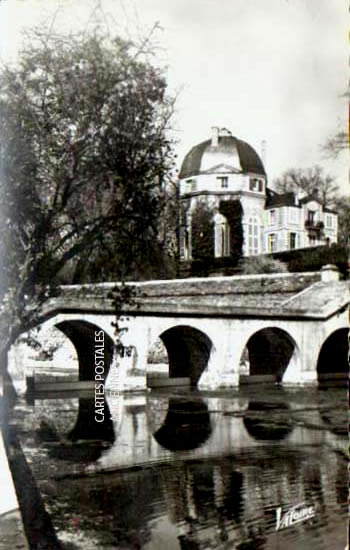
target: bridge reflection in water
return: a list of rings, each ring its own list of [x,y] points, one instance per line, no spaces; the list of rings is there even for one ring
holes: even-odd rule
[[[94,402],[86,397],[66,400],[47,399],[36,401],[34,408],[27,408],[26,425],[32,426],[39,445],[39,452],[31,431],[24,431],[20,437],[25,453],[30,460],[45,502],[59,537],[85,550],[92,548],[192,549],[236,549],[297,550],[344,548],[347,507],[346,461],[343,455],[346,433],[346,392],[338,387],[325,392],[312,389],[294,391],[259,386],[259,390],[234,391],[228,397],[206,397],[199,393],[122,395],[108,400],[104,424],[97,429],[94,419]],[[276,531],[276,509],[281,506],[284,512],[302,502],[315,508],[315,517],[286,531]]]

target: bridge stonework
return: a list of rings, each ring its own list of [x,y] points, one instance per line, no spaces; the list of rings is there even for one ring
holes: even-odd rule
[[[119,313],[119,328],[126,330],[121,333],[121,341],[128,353],[115,353],[110,363],[106,384],[107,388],[119,391],[145,390],[147,386],[148,354],[152,346],[161,337],[168,351],[170,377],[172,370],[191,377],[197,387],[202,390],[215,390],[238,386],[241,374],[247,374],[242,357],[249,341],[254,348],[257,335],[263,335],[261,351],[270,350],[272,363],[274,352],[279,353],[279,348],[273,349],[274,342],[288,341],[291,350],[280,378],[283,384],[316,384],[318,379],[317,367],[322,346],[331,335],[348,327],[347,313],[348,290],[346,281],[339,281],[326,269],[326,274],[312,273],[224,277],[133,283],[137,293],[133,304],[126,306]],[[115,343],[116,337],[114,326],[116,316],[110,294],[115,285],[109,283],[82,287],[64,287],[61,296],[47,306],[46,319],[42,326],[43,331],[54,326],[92,327],[91,337],[87,338],[88,331],[81,331],[81,339],[86,338],[85,344],[81,342],[78,358],[81,367],[88,355],[94,353],[93,331],[103,330]],[[199,364],[202,368],[197,372],[185,372]]]

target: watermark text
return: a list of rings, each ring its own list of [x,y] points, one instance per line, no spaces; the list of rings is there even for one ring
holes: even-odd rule
[[[304,502],[296,505],[289,509],[286,513],[282,514],[282,507],[276,508],[276,531],[282,529],[286,528],[307,520],[315,516],[315,508],[312,506],[306,506]]]

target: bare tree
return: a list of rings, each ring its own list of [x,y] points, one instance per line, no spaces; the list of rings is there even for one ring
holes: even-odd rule
[[[329,156],[333,157],[337,157],[341,152],[345,150],[349,150],[349,144],[350,146],[349,137],[349,131],[344,128],[345,124],[344,122],[344,126],[338,130],[335,134],[328,139],[322,148],[325,153]],[[350,97],[350,88],[348,88],[346,92],[341,96],[347,99],[349,103]]]
[[[338,215],[338,243],[341,245],[350,246],[350,196],[341,196],[336,199],[335,204],[335,209]]]
[[[274,181],[274,187],[278,193],[303,191],[309,195],[317,195],[324,206],[330,206],[333,204],[338,192],[338,187],[332,176],[324,174],[322,168],[318,165],[305,169],[297,169],[293,168],[288,170],[279,178]]]

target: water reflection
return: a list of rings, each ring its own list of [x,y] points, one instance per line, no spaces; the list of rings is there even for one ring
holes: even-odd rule
[[[210,417],[207,404],[201,399],[193,400],[175,397],[169,399],[168,411],[163,424],[153,435],[156,441],[163,447],[172,451],[187,450],[192,450],[200,446],[209,438],[212,429],[211,426]]]
[[[319,463],[321,486],[307,474],[317,459],[302,452],[290,452],[271,462],[268,454],[258,453],[254,455],[240,455],[238,460],[231,457],[167,465],[161,469],[147,468],[132,472],[122,471],[104,478],[98,477],[56,481],[58,491],[53,499],[49,493],[46,500],[55,521],[56,528],[74,542],[75,531],[68,519],[74,517],[80,526],[80,548],[143,548],[147,550],[193,548],[204,550],[229,549],[259,549],[274,550],[280,545],[289,550],[308,550],[313,547],[319,550],[328,550],[333,528],[340,526],[339,519],[343,518],[344,536],[345,542],[346,499],[339,505],[337,501],[336,482],[332,469],[341,469],[346,476],[346,464],[337,457],[332,457],[328,463]],[[287,532],[275,533],[275,509],[281,505],[285,511],[295,504],[304,501],[315,507],[316,515],[314,519],[301,524]]]
[[[289,405],[282,402],[250,401],[248,407],[248,411],[244,417],[243,421],[248,433],[257,440],[280,440],[285,438],[290,434],[293,429],[293,426],[289,417],[288,418]]]
[[[45,419],[41,420],[39,428],[36,433],[40,440],[48,446],[48,454],[51,458],[70,461],[71,462],[94,462],[99,459],[103,451],[115,441],[115,436],[113,424],[107,402],[105,405],[105,415],[103,421],[97,423],[95,420],[95,400],[91,397],[80,397],[79,400],[78,412],[74,427],[64,434],[60,433],[54,425],[54,421]]]
[[[79,405],[78,416],[74,427],[68,434],[67,436],[71,441],[84,440],[88,441],[93,440],[105,441],[113,443],[115,439],[115,435],[111,416],[107,402],[104,402],[104,416],[102,421],[96,422],[95,418],[96,414],[95,400],[90,397],[81,398],[79,400]]]
[[[214,547],[218,548],[220,544],[232,540],[232,529],[239,530],[239,519],[243,511],[243,501],[242,497],[243,479],[241,472],[234,470],[229,460],[225,460],[220,463],[214,463],[201,462],[187,464],[163,476],[165,492],[168,496],[168,514],[172,523],[177,526],[180,548],[207,548],[210,541],[215,543]],[[203,526],[214,523],[216,527],[215,532],[203,535]]]
[[[330,406],[325,409],[321,409],[320,416],[327,427],[331,432],[337,435],[344,436],[348,434],[349,427],[347,411],[345,407],[340,413],[335,411]]]
[[[59,535],[78,549],[96,549],[137,548],[147,550],[215,549],[258,550],[296,550],[344,548],[347,511],[347,462],[339,451],[339,444],[345,444],[345,439],[329,430],[320,413],[325,409],[325,396],[316,391],[285,391],[264,389],[263,400],[259,392],[239,391],[223,397],[204,397],[197,394],[179,395],[155,394],[126,395],[109,407],[113,414],[105,413],[106,423],[102,428],[93,424],[94,400],[81,399],[65,415],[72,423],[66,431],[59,430],[60,412],[57,403],[36,403],[35,409],[27,412],[29,418],[41,431],[41,441],[45,443],[39,454],[30,433],[22,433],[21,442],[37,476],[44,499]],[[281,506],[284,511],[303,502],[315,508],[315,518],[287,530],[276,532],[276,509]],[[346,401],[346,395],[335,389],[328,394],[328,408],[336,418]],[[46,432],[41,415],[43,410],[56,430]]]

